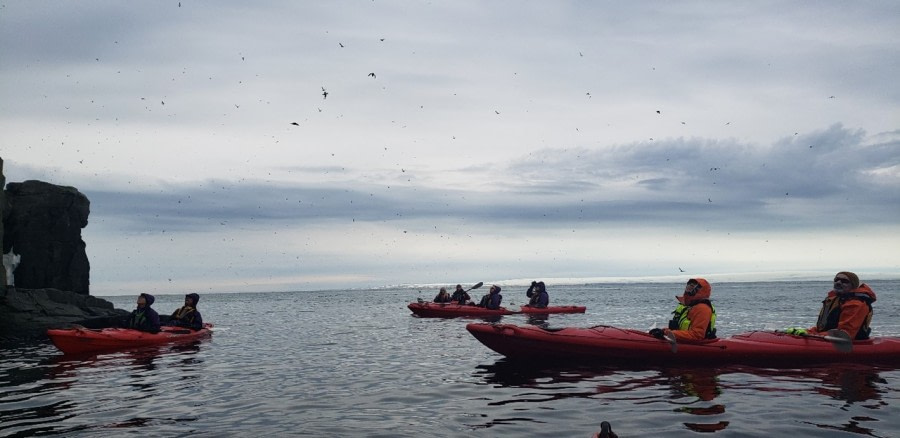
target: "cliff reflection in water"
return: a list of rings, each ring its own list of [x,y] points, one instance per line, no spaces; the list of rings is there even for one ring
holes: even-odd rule
[[[778,369],[738,366],[703,368],[667,367],[633,368],[590,366],[571,367],[521,363],[502,359],[491,365],[479,366],[475,373],[484,383],[501,387],[520,389],[512,399],[488,400],[489,407],[521,403],[545,405],[554,400],[574,398],[597,399],[608,402],[625,401],[632,403],[645,403],[648,411],[654,410],[660,401],[668,401],[671,413],[691,415],[679,420],[684,427],[694,432],[714,432],[728,428],[726,402],[719,400],[723,394],[730,394],[732,400],[747,392],[771,392],[781,397],[790,394],[801,398],[811,394],[825,395],[835,400],[845,401],[845,406],[872,401],[866,407],[874,410],[885,404],[879,401],[888,383],[879,373],[893,369],[857,364],[836,364],[828,366],[800,369]],[[860,427],[858,423],[872,419],[854,417],[842,425],[817,424],[821,428],[865,434],[867,429]],[[522,388],[533,390],[523,394]]]

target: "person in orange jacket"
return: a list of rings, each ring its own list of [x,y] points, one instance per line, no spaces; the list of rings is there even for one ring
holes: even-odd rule
[[[649,334],[660,339],[665,338],[667,333],[671,333],[677,341],[711,339],[716,338],[716,312],[710,300],[712,288],[708,281],[702,278],[692,278],[686,284],[683,295],[675,297],[679,303],[673,313],[673,318],[669,322],[669,327],[664,329],[655,328],[650,330]]]
[[[868,339],[871,332],[870,324],[873,314],[872,303],[876,301],[875,292],[865,283],[860,284],[858,276],[854,272],[843,271],[836,274],[833,281],[833,289],[829,291],[823,303],[816,325],[806,330],[795,328],[787,329],[787,333],[796,335],[821,334],[833,329],[838,329],[847,333],[851,339],[858,340]]]

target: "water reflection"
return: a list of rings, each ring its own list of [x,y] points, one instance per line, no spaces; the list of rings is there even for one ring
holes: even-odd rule
[[[534,325],[539,327],[546,328],[550,325],[548,321],[550,314],[528,314],[527,316],[526,323],[530,325]]]
[[[880,398],[889,390],[887,380],[878,374],[894,369],[856,364],[836,364],[829,366],[799,369],[775,369],[741,366],[710,368],[660,367],[632,368],[593,366],[573,367],[515,362],[502,359],[493,364],[478,366],[474,374],[485,383],[507,388],[526,388],[534,390],[524,394],[518,390],[513,398],[488,400],[489,407],[518,403],[545,403],[567,398],[606,398],[620,400],[624,399],[647,404],[663,401],[675,406],[672,412],[692,416],[681,421],[685,428],[697,432],[713,432],[726,429],[730,423],[722,418],[726,413],[726,403],[720,400],[722,394],[732,392],[729,401],[747,392],[794,392],[801,396],[814,394],[845,402],[845,408],[856,403],[879,401],[865,406],[871,409],[887,406]],[[860,421],[875,421],[870,418],[855,418],[843,426],[815,425],[822,428],[842,430],[857,433],[866,429],[859,426]]]
[[[139,400],[158,394],[173,378],[177,381],[196,379],[200,374],[204,360],[200,354],[202,342],[144,348],[138,350],[81,355],[53,354],[27,355],[27,348],[16,352],[4,351],[0,377],[0,416],[3,420],[0,426],[0,435],[9,434],[27,436],[44,433],[67,433],[84,430],[86,426],[72,426],[69,422],[89,405],[97,390],[106,394],[112,388],[128,389],[142,395],[129,398],[137,404]],[[110,427],[136,427],[142,424],[141,417],[109,426]],[[111,409],[129,409],[124,404],[104,406],[94,405],[90,410]],[[87,395],[72,398],[73,390]],[[178,386],[190,386],[196,383],[183,383]],[[13,357],[25,358],[14,362]]]

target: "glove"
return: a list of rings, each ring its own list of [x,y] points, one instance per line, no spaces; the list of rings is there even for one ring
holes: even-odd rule
[[[788,334],[800,336],[806,336],[807,334],[807,329],[797,328],[792,327],[787,329],[784,332]]]
[[[658,339],[663,339],[664,337],[664,332],[662,329],[658,328],[653,328],[647,333],[652,336]]]

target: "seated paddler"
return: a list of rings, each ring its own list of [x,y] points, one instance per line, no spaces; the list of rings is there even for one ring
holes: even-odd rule
[[[451,302],[461,305],[464,305],[471,302],[471,297],[463,288],[460,284],[457,284],[454,292],[451,297]]]
[[[137,299],[137,308],[124,320],[124,327],[151,333],[156,333],[160,331],[160,321],[157,312],[151,307],[156,298],[153,295],[145,293],[141,293]]]
[[[547,308],[549,305],[549,296],[546,290],[545,282],[541,281],[540,282],[532,281],[531,285],[526,292],[526,296],[530,299],[528,304],[525,306],[537,308]]]
[[[853,272],[843,271],[837,273],[833,280],[833,289],[829,291],[822,305],[816,325],[807,329],[797,328],[786,329],[787,333],[796,335],[823,334],[833,329],[841,330],[847,333],[851,339],[860,340],[868,339],[871,332],[870,324],[873,316],[873,309],[872,305],[876,300],[875,292],[865,283],[861,284],[857,275]]]
[[[487,309],[496,310],[500,308],[502,302],[501,287],[496,285],[492,285],[488,294],[485,294],[478,305],[479,307],[483,307]]]
[[[444,287],[441,287],[438,294],[437,294],[433,300],[433,302],[438,303],[447,303],[451,302],[451,297],[450,295]]]
[[[650,330],[649,334],[660,339],[664,338],[667,333],[671,333],[677,341],[690,341],[716,338],[716,312],[710,300],[712,288],[708,281],[702,278],[693,278],[687,282],[683,294],[676,297],[678,304],[673,312],[673,318],[669,321],[668,328],[663,329],[655,328]]]
[[[183,306],[173,312],[166,325],[184,327],[195,330],[200,330],[203,326],[203,322],[202,317],[197,307],[199,300],[199,295],[195,293],[185,294],[184,306]]]

